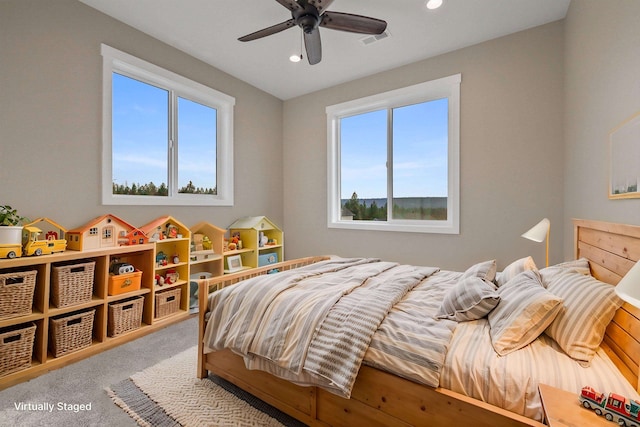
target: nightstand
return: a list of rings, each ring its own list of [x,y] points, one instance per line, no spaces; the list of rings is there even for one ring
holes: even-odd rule
[[[614,425],[603,417],[599,416],[594,412],[583,407],[580,403],[578,397],[578,393],[572,393],[543,384],[539,384],[539,391],[542,401],[546,422],[551,427],[580,427],[595,426],[610,427]]]

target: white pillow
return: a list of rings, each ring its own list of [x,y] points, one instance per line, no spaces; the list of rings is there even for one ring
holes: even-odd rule
[[[543,287],[537,270],[525,270],[496,290],[501,300],[488,316],[492,344],[496,352],[500,355],[506,355],[527,345],[538,337],[557,316],[562,307],[562,299],[552,294]]]
[[[455,320],[459,322],[479,319],[486,316],[499,302],[500,298],[496,292],[496,287],[492,282],[473,276],[460,281],[446,293],[436,317],[440,319],[446,319]]]
[[[547,290],[564,300],[564,308],[547,329],[545,334],[553,338],[568,355],[579,362],[583,366],[589,366],[592,359],[601,343],[608,325],[613,318],[617,309],[622,305],[622,300],[615,294],[614,286],[600,281],[592,277],[571,270],[567,270],[557,274],[553,275],[547,286]]]

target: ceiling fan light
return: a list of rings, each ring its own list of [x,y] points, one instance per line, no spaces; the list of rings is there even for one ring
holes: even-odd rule
[[[442,5],[443,1],[444,0],[428,0],[426,3],[426,7],[431,10],[439,8]]]
[[[294,54],[295,55],[291,55],[289,58],[290,61],[296,63],[301,61],[302,57],[302,55],[298,55]]]

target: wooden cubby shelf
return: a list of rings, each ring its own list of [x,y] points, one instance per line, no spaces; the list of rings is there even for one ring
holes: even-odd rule
[[[70,250],[56,254],[0,260],[0,274],[30,271],[37,271],[31,313],[15,317],[0,319],[0,332],[35,324],[36,328],[30,366],[15,372],[0,373],[0,390],[29,379],[150,333],[170,323],[181,321],[188,317],[189,239],[188,235],[182,238],[168,239],[161,242],[81,251]],[[57,307],[52,303],[53,267],[85,262],[94,262],[92,297],[89,301],[66,307]],[[94,314],[90,345],[72,352],[54,357],[52,349],[50,319],[90,310],[94,310]],[[139,296],[143,297],[141,326],[113,337],[108,337],[109,305]],[[115,295],[108,295],[109,267],[115,261],[129,263],[142,272],[139,289]],[[172,288],[180,288],[183,298],[177,311],[161,318],[154,318],[156,293]],[[172,268],[178,272],[179,280],[170,285],[156,286],[154,280],[156,274],[164,274]],[[160,250],[171,256],[178,254],[179,262],[159,267],[155,259]]]

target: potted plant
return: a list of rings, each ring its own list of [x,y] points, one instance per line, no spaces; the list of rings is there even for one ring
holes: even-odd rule
[[[21,244],[22,240],[22,223],[28,219],[18,214],[17,210],[8,205],[5,205],[0,207],[0,244]]]

